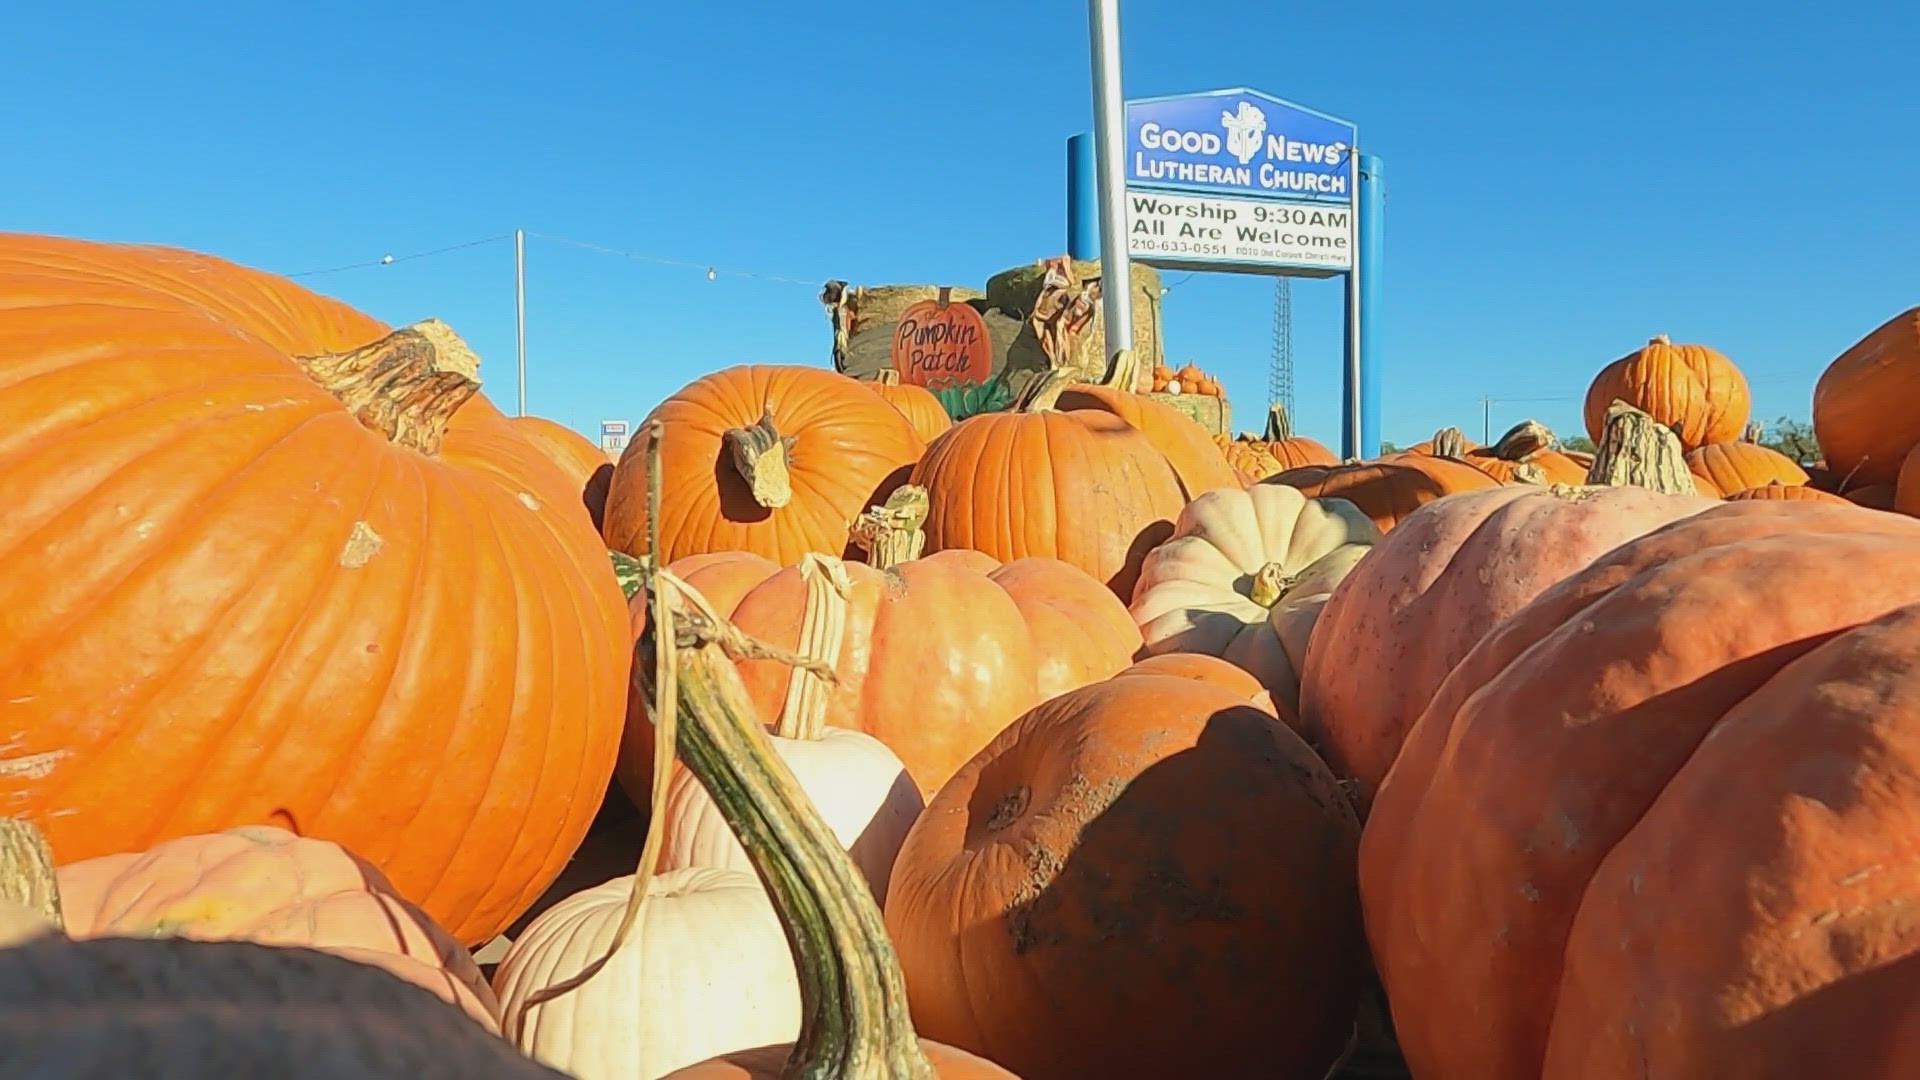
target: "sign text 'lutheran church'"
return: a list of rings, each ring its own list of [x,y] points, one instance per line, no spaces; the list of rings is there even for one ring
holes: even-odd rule
[[[1130,257],[1154,265],[1320,276],[1345,273],[1352,268],[1356,210],[1355,125],[1252,90],[1238,89],[1132,101],[1127,104],[1126,179]]]

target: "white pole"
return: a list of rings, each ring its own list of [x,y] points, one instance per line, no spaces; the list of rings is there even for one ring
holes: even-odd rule
[[[516,321],[518,391],[518,415],[526,416],[527,407],[524,276],[524,230],[516,228],[515,233]]]
[[[1131,348],[1131,284],[1127,251],[1124,164],[1125,116],[1122,92],[1118,0],[1089,0],[1093,85],[1094,129],[1105,342],[1109,362],[1117,351]]]

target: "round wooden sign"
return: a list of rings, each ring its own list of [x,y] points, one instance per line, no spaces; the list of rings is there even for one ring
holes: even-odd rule
[[[904,311],[896,324],[890,350],[890,361],[904,383],[936,387],[955,384],[988,382],[991,378],[992,350],[986,325],[980,314],[968,304],[949,302],[947,290],[942,290],[938,299],[922,301]]]

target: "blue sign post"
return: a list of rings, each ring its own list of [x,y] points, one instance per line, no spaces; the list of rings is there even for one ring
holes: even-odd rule
[[[1345,458],[1378,452],[1378,388],[1375,333],[1384,193],[1378,158],[1357,154],[1358,132],[1355,124],[1255,91],[1242,88],[1130,101],[1126,107],[1125,174],[1128,257],[1154,266],[1312,277],[1348,277],[1342,445]],[[1097,219],[1098,204],[1090,161],[1093,139],[1082,134],[1068,140],[1068,250],[1076,258],[1094,258],[1099,252],[1097,232],[1085,223]]]

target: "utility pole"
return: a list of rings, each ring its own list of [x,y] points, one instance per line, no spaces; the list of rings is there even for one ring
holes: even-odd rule
[[[514,231],[515,249],[515,280],[518,395],[518,415],[526,416],[527,407],[524,277],[524,230],[517,227]]]
[[[1482,396],[1481,401],[1483,408],[1483,432],[1482,445],[1487,445],[1490,441],[1490,409],[1493,399]]]
[[[1095,155],[1099,213],[1099,231],[1106,360],[1110,365],[1116,352],[1132,348],[1131,285],[1126,227],[1124,142],[1126,138],[1125,105],[1122,90],[1118,0],[1089,0]]]

